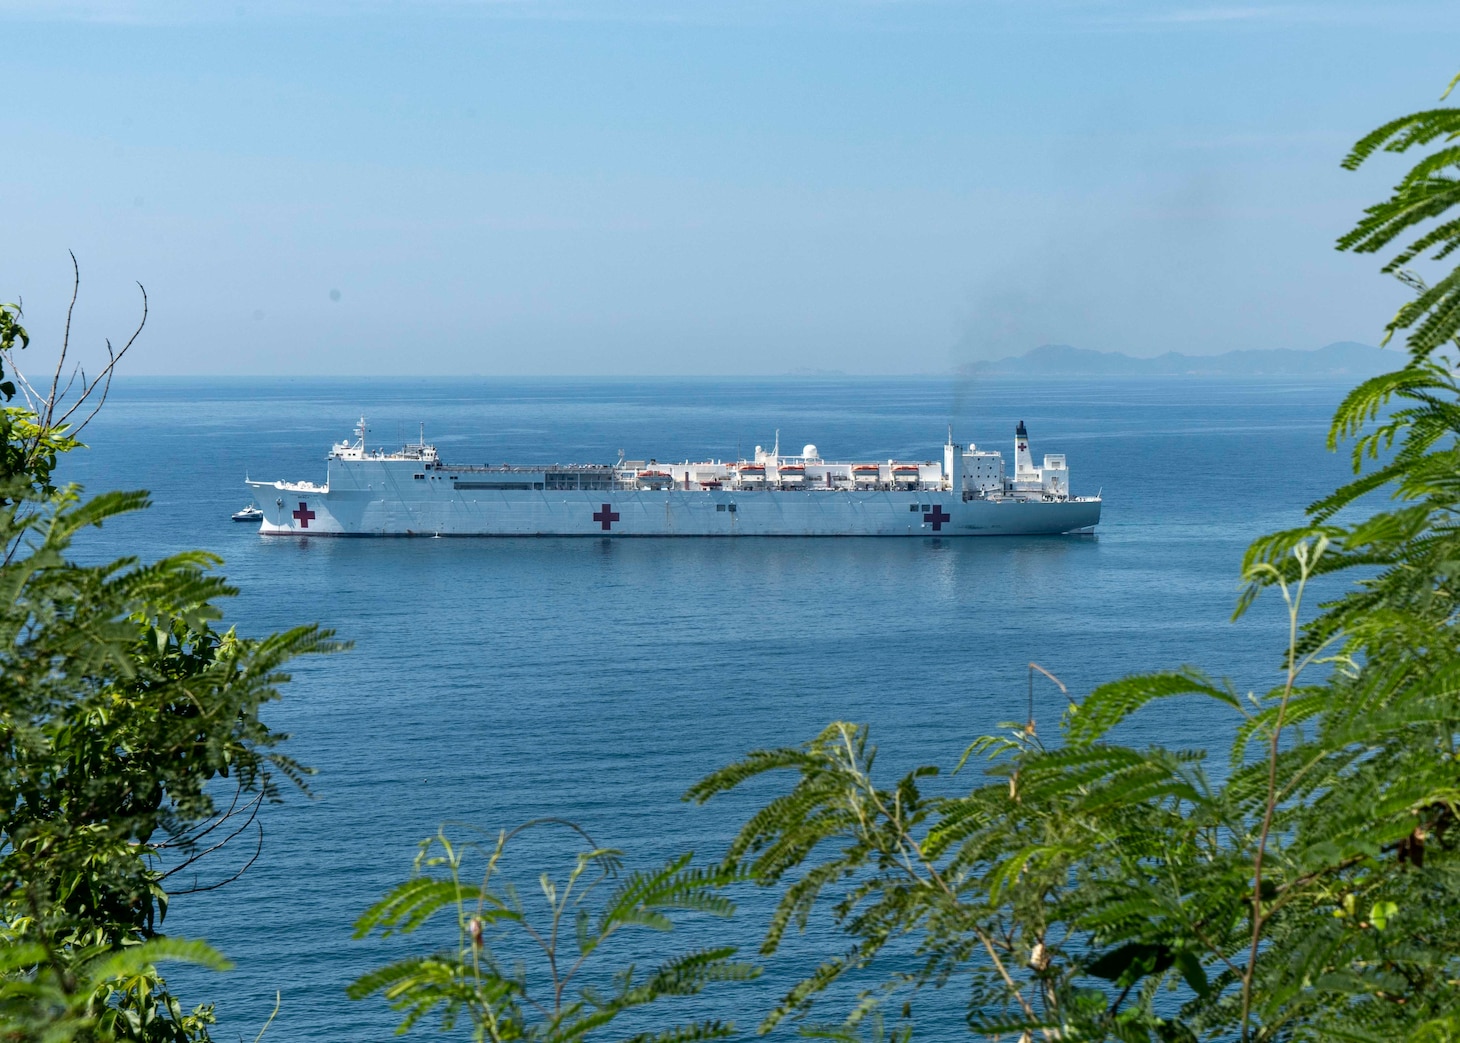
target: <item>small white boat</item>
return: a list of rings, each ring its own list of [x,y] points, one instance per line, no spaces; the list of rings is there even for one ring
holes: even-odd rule
[[[256,505],[251,504],[231,515],[233,521],[238,522],[250,522],[259,521],[264,517],[264,513],[262,509]]]

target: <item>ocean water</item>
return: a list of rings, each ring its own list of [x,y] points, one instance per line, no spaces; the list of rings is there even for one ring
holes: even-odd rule
[[[92,558],[204,548],[218,552],[240,594],[226,606],[227,621],[254,635],[316,620],[355,644],[349,653],[303,662],[267,720],[292,735],[286,751],[317,770],[313,794],[267,809],[262,857],[236,884],[176,900],[165,929],[210,940],[236,962],[228,974],[171,973],[185,1001],[217,1001],[220,1039],[253,1039],[282,994],[267,1040],[389,1039],[396,1019],[381,1001],[350,1002],[344,984],[403,948],[349,937],[356,916],[408,873],[418,842],[449,820],[495,830],[549,814],[569,817],[640,867],[687,849],[713,861],[768,788],[761,786],[700,808],[679,799],[696,779],[756,747],[800,743],[837,718],[870,724],[884,780],[920,762],[951,766],[971,739],[1025,715],[1030,661],[1056,673],[1076,696],[1122,674],[1192,663],[1250,690],[1276,683],[1284,634],[1274,598],[1231,624],[1241,553],[1253,536],[1300,522],[1302,508],[1345,479],[1347,458],[1323,449],[1329,415],[1346,388],[1333,384],[1147,381],[952,384],[934,380],[643,381],[365,380],[196,381],[123,379],[62,474],[91,488],[149,488],[153,508],[86,535],[78,553]],[[323,480],[326,450],[366,414],[372,445],[414,440],[419,421],[449,462],[610,461],[618,454],[665,459],[750,453],[755,444],[815,442],[826,457],[938,459],[949,423],[957,438],[1010,451],[1015,423],[1028,423],[1033,453],[1068,453],[1076,493],[1105,492],[1105,515],[1096,536],[953,540],[267,539],[227,516],[248,500],[243,476]],[[748,1031],[802,970],[839,943],[817,928],[769,964],[760,982],[715,990],[672,1011],[732,1018]],[[767,898],[749,893],[735,920],[627,943],[632,959],[728,938],[753,955],[765,925]],[[1220,739],[1222,724],[1193,706],[1142,715],[1121,737],[1186,747]],[[914,1007],[928,1039],[957,1035],[963,1000],[956,985]],[[546,835],[525,845],[514,868],[530,878],[574,849]],[[1065,702],[1051,683],[1035,686],[1035,717],[1050,735]],[[200,885],[226,877],[253,848],[247,843],[200,871]]]

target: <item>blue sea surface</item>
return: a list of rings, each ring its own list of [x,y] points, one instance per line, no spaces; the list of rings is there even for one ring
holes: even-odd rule
[[[568,816],[639,868],[688,850],[715,861],[767,786],[694,807],[679,798],[696,779],[757,747],[801,743],[834,719],[870,724],[884,782],[919,762],[952,766],[971,739],[1025,715],[1030,661],[1056,674],[1075,696],[1124,674],[1193,663],[1248,690],[1277,684],[1284,634],[1275,597],[1231,624],[1242,551],[1255,535],[1301,522],[1302,508],[1346,479],[1347,457],[1323,448],[1330,414],[1346,388],[1333,384],[1168,381],[716,380],[122,380],[62,473],[92,489],[148,488],[154,507],[84,535],[78,552],[88,559],[204,548],[219,553],[239,595],[226,605],[227,622],[252,635],[316,620],[354,643],[352,652],[300,662],[267,723],[293,735],[285,750],[317,771],[311,800],[296,793],[267,812],[261,858],[237,883],[176,900],[164,926],[170,934],[206,937],[237,964],[224,975],[172,971],[184,1001],[217,1000],[221,1039],[253,1039],[281,994],[281,1008],[265,1039],[308,1041],[389,1039],[397,1020],[379,999],[348,1001],[345,984],[409,946],[350,938],[353,921],[392,884],[408,876],[417,843],[449,819],[495,831],[543,815]],[[812,441],[827,458],[938,458],[950,423],[956,438],[1011,452],[1015,423],[1026,421],[1034,454],[1067,453],[1076,493],[1104,492],[1104,516],[1096,536],[945,539],[267,539],[228,518],[250,498],[243,477],[324,480],[326,449],[368,416],[371,445],[415,441],[419,421],[449,463],[611,462],[622,448],[635,458],[733,457],[779,438],[794,451]],[[713,989],[675,1011],[734,1019],[748,1031],[811,962],[841,945],[822,928],[792,943],[757,983]],[[1123,727],[1122,739],[1178,747],[1220,742],[1225,725],[1212,711],[1185,704],[1152,710]],[[684,948],[727,937],[753,955],[769,912],[765,897],[751,894],[732,922],[628,944],[634,958],[646,962],[661,943]],[[914,1005],[921,1036],[952,1039],[961,1029],[958,983]],[[575,849],[554,836],[529,843],[517,868],[530,878]],[[1040,734],[1053,735],[1066,699],[1044,680],[1034,687]],[[226,877],[254,848],[246,838],[199,874],[199,885]],[[972,785],[964,775],[933,788]]]

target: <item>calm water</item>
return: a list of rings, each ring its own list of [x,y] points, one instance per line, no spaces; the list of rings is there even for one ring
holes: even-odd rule
[[[1229,625],[1241,552],[1252,536],[1300,521],[1301,508],[1343,480],[1346,460],[1322,449],[1329,415],[1345,388],[1333,385],[1141,382],[951,385],[936,381],[123,381],[66,470],[89,487],[150,488],[155,507],[87,537],[86,556],[211,548],[242,593],[227,606],[228,621],[253,634],[318,620],[356,644],[348,654],[301,664],[269,723],[294,735],[287,751],[319,770],[312,798],[270,809],[263,858],[239,883],[175,903],[169,932],[207,937],[237,963],[224,977],[173,973],[185,999],[217,999],[221,1039],[254,1038],[281,990],[283,1003],[270,1040],[386,1039],[396,1022],[381,1002],[349,1002],[342,986],[387,956],[380,944],[350,940],[352,920],[392,883],[408,875],[416,843],[447,819],[498,829],[543,814],[566,814],[643,866],[688,848],[717,859],[755,795],[691,808],[678,799],[695,779],[757,746],[799,743],[836,718],[871,723],[886,775],[924,761],[951,765],[971,738],[1024,714],[1027,663],[1037,660],[1078,692],[1125,673],[1192,662],[1249,689],[1274,683],[1282,637],[1272,605]],[[622,447],[635,457],[733,456],[758,444],[815,442],[826,456],[939,458],[945,432],[1010,452],[1015,422],[1027,421],[1034,453],[1067,452],[1077,493],[1103,488],[1107,503],[1098,537],[942,540],[267,540],[227,517],[247,500],[243,476],[324,480],[324,453],[364,412],[376,444],[413,440],[418,420],[449,462],[611,461]],[[732,1017],[749,1029],[824,940],[813,936],[777,961],[762,982],[712,993],[683,1010]],[[1124,737],[1182,746],[1211,738],[1212,722],[1186,707],[1131,724]],[[929,999],[917,1012],[927,1037],[955,1034],[960,996]],[[753,897],[725,934],[754,951],[766,905]],[[1051,726],[1063,701],[1049,684],[1038,687],[1036,717]]]

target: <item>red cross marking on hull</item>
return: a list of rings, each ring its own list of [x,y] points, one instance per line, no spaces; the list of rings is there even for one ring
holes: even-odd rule
[[[934,504],[931,511],[924,514],[924,523],[931,523],[934,532],[940,532],[943,524],[951,520],[951,515],[944,511],[941,504]]]
[[[611,531],[611,524],[620,520],[620,514],[612,510],[611,505],[607,503],[603,503],[600,511],[593,513],[593,520],[601,523],[602,531]]]
[[[316,517],[316,512],[308,509],[306,502],[301,501],[297,510],[293,511],[292,515],[299,523],[299,528],[306,529],[309,527],[309,521]]]

